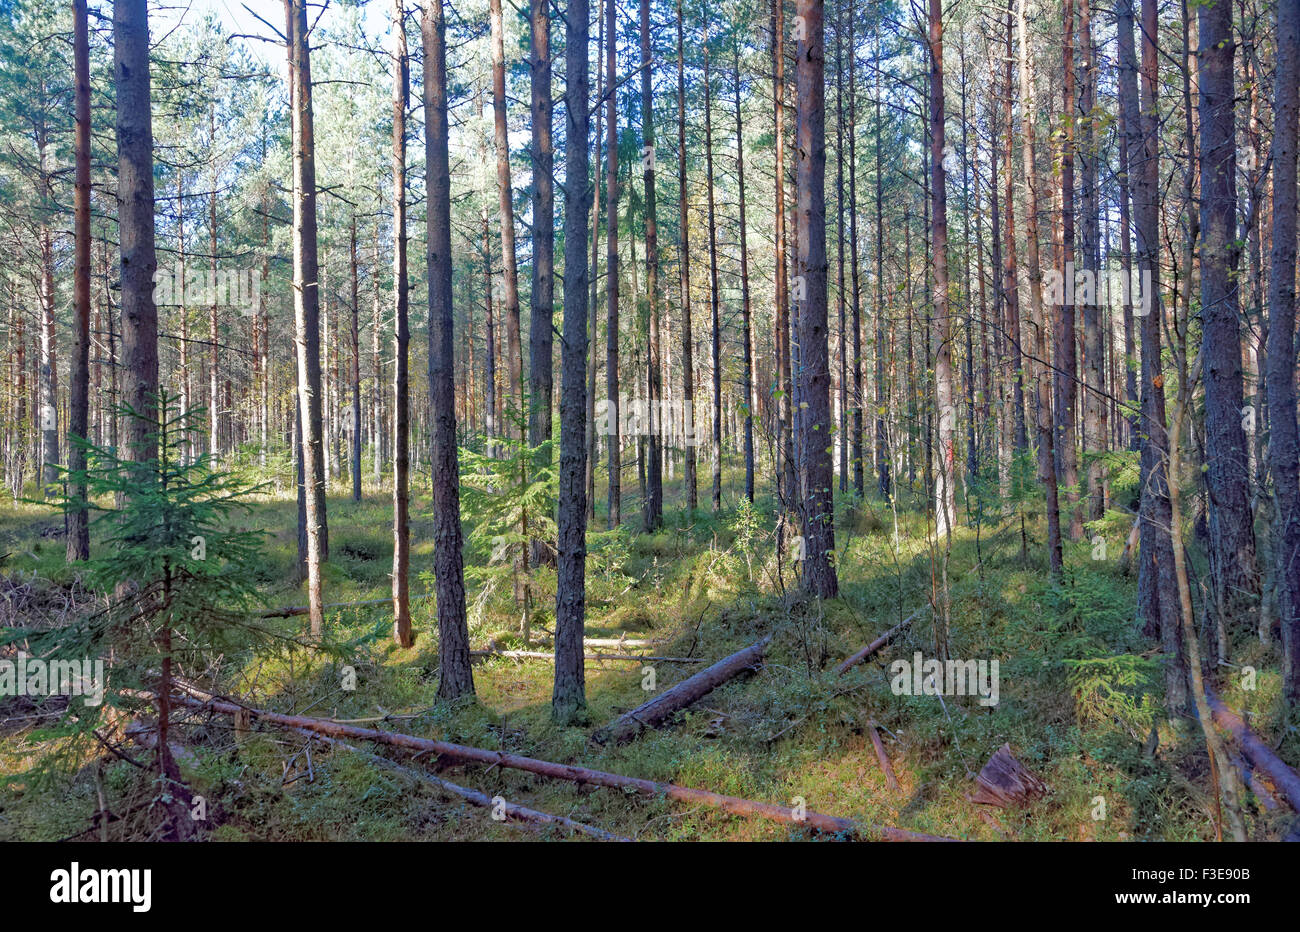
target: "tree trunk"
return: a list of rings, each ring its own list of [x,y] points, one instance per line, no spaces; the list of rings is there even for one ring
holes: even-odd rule
[[[1004,251],[1003,289],[1006,308],[1008,339],[1011,345],[1013,414],[1015,422],[1015,449],[1018,454],[1028,450],[1028,442],[1024,385],[1025,366],[1022,346],[1014,202],[1015,173],[1014,168],[1013,67],[1013,14],[1009,9],[1006,16],[1006,40],[1003,91],[1003,115],[1006,131],[1005,155],[1006,169],[1004,200]]]
[[[858,239],[857,206],[857,168],[856,145],[857,127],[856,84],[856,47],[854,26],[855,6],[850,0],[849,13],[847,74],[849,103],[848,132],[849,182],[849,200],[851,291],[852,371],[851,427],[850,442],[854,492],[861,499],[864,494],[863,431],[862,405],[864,400],[861,336],[861,296]]]
[[[1133,209],[1137,245],[1135,256],[1139,272],[1143,276],[1141,326],[1141,472],[1139,608],[1149,634],[1158,634],[1165,654],[1166,709],[1172,717],[1186,710],[1188,697],[1180,629],[1180,613],[1174,569],[1174,554],[1167,530],[1171,522],[1167,478],[1168,445],[1160,345],[1162,309],[1159,291],[1153,287],[1159,247],[1159,188],[1157,90],[1158,49],[1156,44],[1158,21],[1156,0],[1142,0],[1141,104],[1131,98],[1126,111],[1134,116],[1129,135],[1129,151],[1139,167],[1133,185]],[[1132,32],[1132,0],[1119,0],[1119,27],[1121,37]],[[1132,54],[1132,47],[1120,44],[1121,55]],[[1122,60],[1121,68],[1137,67]]]
[[[707,216],[709,249],[711,321],[712,433],[711,456],[712,486],[712,509],[715,515],[721,510],[722,399],[721,390],[721,331],[713,157],[711,123],[711,79],[707,27],[703,50],[705,111]]]
[[[1130,0],[1128,5],[1116,7],[1117,24],[1119,123],[1119,177],[1121,264],[1124,281],[1132,283],[1133,270],[1132,227],[1133,185],[1130,169],[1133,157],[1139,150],[1131,148],[1139,143],[1137,128],[1139,124],[1136,55],[1134,47],[1132,7]],[[1134,310],[1130,292],[1126,290],[1123,296],[1123,314],[1125,369],[1125,398],[1130,412],[1127,417],[1129,450],[1138,450],[1140,438],[1140,408],[1138,390],[1138,363],[1134,327]]]
[[[1103,518],[1106,504],[1106,470],[1103,456],[1108,446],[1108,412],[1106,404],[1104,333],[1100,296],[1094,295],[1094,299],[1083,301],[1084,359],[1083,376],[1085,386],[1082,447],[1087,464],[1087,521]],[[1082,127],[1082,143],[1079,153],[1081,166],[1082,234],[1081,241],[1084,266],[1100,279],[1102,273],[1100,242],[1100,200],[1098,184],[1098,167],[1099,153],[1095,136],[1096,87],[1097,75],[1091,20],[1091,0],[1079,0],[1079,41],[1083,59],[1077,117]]]
[[[350,324],[352,403],[351,408],[351,459],[352,497],[354,502],[360,502],[362,493],[361,464],[362,425],[361,416],[359,318],[359,290],[356,213],[351,216],[349,245],[351,273],[351,320]]]
[[[409,598],[410,543],[409,512],[409,455],[410,409],[408,376],[409,358],[408,284],[406,228],[406,111],[408,98],[409,70],[404,23],[404,0],[394,0],[394,67],[392,163],[393,169],[394,305],[394,500],[393,523],[394,546],[392,583],[394,639],[401,648],[413,646]]]
[[[821,598],[833,598],[839,592],[834,562],[833,464],[829,388],[829,354],[827,324],[827,259],[825,241],[825,210],[824,57],[823,0],[797,0],[796,9],[803,28],[797,47],[797,125],[798,261],[804,287],[795,295],[799,302],[800,397],[804,408],[800,444],[804,497],[803,531],[805,551],[802,580],[806,592]]]
[[[775,223],[775,286],[774,345],[777,381],[774,393],[777,398],[777,486],[782,515],[778,530],[778,547],[787,517],[798,513],[799,502],[794,449],[792,413],[792,380],[789,343],[790,317],[786,235],[785,148],[785,76],[784,0],[772,0],[772,51],[773,67]]]
[[[883,179],[881,159],[882,137],[883,61],[880,29],[877,25],[876,39],[875,176],[876,255],[875,260],[876,294],[876,380],[875,388],[876,416],[875,426],[876,434],[875,453],[878,478],[878,492],[884,501],[889,501],[892,495],[890,465],[890,451],[886,423],[885,350],[886,346],[884,280]]]
[[[469,653],[463,570],[463,538],[460,518],[459,483],[454,380],[451,226],[450,221],[450,166],[448,142],[448,98],[444,12],[441,0],[425,0],[422,22],[428,206],[426,222],[429,307],[429,355],[428,372],[433,440],[431,463],[434,516],[434,565],[439,637],[439,699],[450,700],[475,693]]]
[[[86,0],[73,0],[75,152],[74,228],[75,252],[73,309],[75,342],[71,362],[70,411],[68,431],[69,501],[73,506],[68,515],[66,558],[69,563],[89,559],[87,484],[83,472],[86,468],[86,449],[83,444],[88,441],[91,255],[90,203],[91,199],[90,152],[91,145],[88,18]]]
[[[652,532],[663,524],[663,508],[661,433],[662,427],[659,405],[662,395],[660,347],[659,288],[658,281],[659,261],[656,216],[655,165],[651,42],[650,37],[650,0],[640,0],[641,106],[643,148],[646,267],[647,324],[647,368],[649,417],[646,425],[647,487],[644,502],[644,522],[647,532]]]
[[[955,516],[955,472],[954,449],[955,408],[948,291],[946,170],[944,164],[946,143],[945,137],[942,6],[940,0],[929,0],[930,98],[931,241],[933,288],[933,316],[931,342],[934,364],[935,400],[938,428],[935,468],[935,528],[937,537],[950,538]]]
[[[310,63],[305,0],[286,0],[289,12],[293,126],[294,205],[293,217],[295,334],[299,399],[301,407],[304,470],[306,478],[307,579],[311,635],[318,638],[323,630],[321,563],[327,559],[327,536],[321,402],[321,370],[317,244],[316,193]]]
[[[522,356],[517,264],[513,208],[513,194],[508,143],[505,85],[503,24],[501,0],[490,0],[489,7],[491,29],[491,60],[494,113],[494,134],[503,262],[503,297],[509,399],[516,410],[513,416],[507,415],[506,434],[523,437],[514,427],[514,418],[524,416],[522,378]]]
[[[154,222],[153,148],[146,0],[120,0],[113,5],[118,157],[118,212],[121,259],[122,368],[125,381],[123,402],[137,414],[127,419],[126,440],[129,458],[139,464],[156,458],[157,393],[159,389],[157,313],[153,295],[156,260]]]
[[[1235,131],[1235,45],[1230,2],[1198,5],[1199,40],[1198,59],[1200,147],[1200,243],[1202,347],[1205,376],[1205,443],[1208,451],[1206,476],[1215,604],[1229,621],[1256,607],[1259,588],[1249,491],[1250,463],[1243,422],[1242,340],[1239,325],[1239,294],[1236,178],[1237,154]]]
[[[678,102],[678,155],[680,266],[682,359],[683,363],[683,408],[685,417],[690,419],[691,430],[695,430],[694,401],[693,336],[691,315],[689,221],[686,163],[684,52],[682,0],[677,0]],[[695,435],[689,432],[684,439],[685,470],[684,475],[688,521],[698,506],[697,491]]]
[[[1266,385],[1271,429],[1268,453],[1274,486],[1275,522],[1272,530],[1278,615],[1282,632],[1284,693],[1291,703],[1300,702],[1300,571],[1300,434],[1297,430],[1297,409],[1295,375],[1295,307],[1297,180],[1297,111],[1300,106],[1300,68],[1295,54],[1281,54],[1277,63],[1273,155],[1273,208]],[[1278,0],[1278,48],[1294,50],[1300,43],[1300,0]]]
[[[532,275],[529,354],[530,402],[529,443],[535,447],[552,438],[554,261],[554,199],[551,86],[550,17],[547,0],[530,0],[530,40],[532,164],[533,170],[532,199]],[[550,465],[549,452],[540,465]],[[540,559],[543,548],[535,548],[534,552]]]
[[[565,241],[564,312],[561,370],[561,439],[557,533],[557,579],[555,637],[555,676],[552,703],[553,718],[562,725],[581,721],[586,715],[583,650],[585,602],[586,511],[584,478],[586,391],[584,371],[587,348],[587,266],[585,257],[588,201],[592,194],[589,185],[589,77],[588,72],[589,0],[570,0],[566,12],[566,90]],[[614,73],[614,2],[609,3],[609,74],[611,129],[613,125]],[[609,336],[611,343],[618,341],[616,328]],[[616,282],[611,281],[616,306]],[[616,225],[615,215],[611,214],[611,227]],[[611,165],[616,153],[610,152]]]
[[[598,455],[595,409],[598,367],[597,357],[598,335],[598,271],[600,236],[600,196],[602,123],[603,113],[599,103],[604,93],[604,71],[601,53],[604,47],[604,0],[599,0],[596,19],[599,25],[596,48],[597,73],[596,104],[596,122],[594,138],[595,160],[593,176],[597,181],[593,188],[591,220],[591,245],[589,271],[589,351],[587,355],[587,415],[586,422],[589,426],[586,439],[585,491],[588,526],[595,523],[595,471]]]
[[[1039,252],[1038,201],[1038,183],[1035,159],[1035,112],[1032,100],[1033,79],[1028,34],[1025,17],[1025,0],[1017,0],[1017,22],[1019,39],[1020,95],[1022,122],[1022,157],[1028,200],[1025,216],[1031,323],[1036,333],[1035,343],[1037,382],[1037,431],[1039,443],[1038,462],[1039,479],[1044,485],[1047,516],[1049,565],[1053,579],[1059,579],[1062,569],[1062,555],[1058,492],[1053,452],[1053,432],[1051,416],[1051,371],[1047,364],[1048,356],[1045,314],[1042,302],[1042,277]],[[1014,270],[1008,268],[1008,278],[1014,283]]]
[[[734,48],[737,162],[739,209],[739,238],[741,279],[743,359],[742,389],[743,397],[742,408],[745,467],[745,496],[752,504],[755,492],[755,457],[753,427],[753,412],[754,402],[753,381],[754,371],[751,310],[745,200],[744,139],[741,109],[741,82],[739,48],[738,43]]]
[[[1068,534],[1072,541],[1082,537],[1082,521],[1079,508],[1077,455],[1075,449],[1075,417],[1077,394],[1077,344],[1074,300],[1070,294],[1074,278],[1075,244],[1074,170],[1075,82],[1074,57],[1074,0],[1064,0],[1062,37],[1063,87],[1060,182],[1061,206],[1061,274],[1065,284],[1054,317],[1054,448],[1057,488],[1064,487],[1068,511]]]
[[[608,473],[607,528],[612,529],[621,524],[621,474],[622,416],[619,394],[619,283],[618,260],[618,203],[617,58],[616,6],[613,0],[607,0],[605,29],[606,35],[607,131],[607,188],[606,205],[607,239],[606,272],[607,308],[606,341],[606,384],[608,423]],[[584,57],[583,71],[585,85],[586,66]],[[566,148],[566,160],[573,158]],[[566,318],[569,305],[566,299]]]

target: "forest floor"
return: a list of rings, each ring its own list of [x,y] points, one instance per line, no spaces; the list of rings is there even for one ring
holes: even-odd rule
[[[1157,646],[1142,637],[1133,612],[1135,581],[1117,561],[1131,517],[1116,511],[1088,531],[1107,540],[1110,559],[1097,559],[1089,541],[1067,544],[1065,581],[1053,587],[1042,565],[1037,518],[987,513],[955,530],[947,573],[951,596],[950,657],[999,660],[999,702],[987,708],[976,697],[897,696],[890,688],[889,661],[935,652],[929,610],[871,660],[838,677],[834,667],[901,619],[928,605],[935,571],[923,515],[871,500],[836,516],[840,597],[818,605],[801,598],[789,564],[778,581],[771,501],[687,521],[676,482],[666,504],[666,527],[655,534],[595,531],[589,535],[587,637],[654,639],[653,654],[716,660],[771,633],[765,665],[709,694],[667,726],[617,748],[591,742],[592,731],[645,700],[642,662],[588,661],[589,725],[561,729],[550,722],[551,662],[493,657],[474,664],[477,700],[452,707],[437,703],[437,643],[433,599],[412,602],[417,644],[405,652],[392,644],[390,610],[384,603],[329,611],[326,625],[355,655],[356,688],[344,690],[341,660],[306,651],[224,668],[224,691],[260,708],[335,719],[392,718],[370,726],[777,803],[914,831],[980,840],[1190,840],[1214,838],[1215,799],[1200,731],[1164,720]],[[180,725],[185,777],[209,802],[207,836],[215,840],[434,840],[535,838],[517,826],[357,753],[313,745],[300,735],[259,727],[237,741],[230,721],[214,715]],[[58,839],[84,832],[105,794],[107,809],[139,790],[141,772],[92,746],[65,758],[42,718],[0,699],[0,839]],[[445,779],[636,839],[772,840],[815,836],[810,830],[504,769],[470,765],[442,770]],[[329,499],[330,562],[325,572],[327,603],[386,598],[391,570],[391,498],[374,492],[355,504],[343,493]],[[34,504],[0,510],[0,571],[11,581],[66,590],[77,570],[64,564],[59,515]],[[470,547],[466,554],[472,647],[523,648],[508,574],[486,570],[487,554]],[[1248,694],[1223,681],[1220,691],[1229,706],[1253,710],[1253,724],[1291,765],[1300,764],[1300,734],[1278,717],[1276,661],[1243,634],[1235,660],[1260,666],[1258,689]],[[245,524],[270,530],[262,581],[268,608],[305,602],[295,576],[295,503],[268,496]],[[1048,796],[1021,809],[992,809],[969,802],[976,772],[1003,743],[1051,787]],[[413,596],[433,588],[428,487],[412,490]],[[536,571],[533,649],[548,650],[553,617],[554,572]],[[902,790],[888,790],[867,730],[877,722]],[[1288,816],[1252,807],[1251,832],[1257,838],[1278,837]],[[652,662],[659,690],[703,668],[698,664]],[[636,500],[624,503],[628,524],[640,525]]]

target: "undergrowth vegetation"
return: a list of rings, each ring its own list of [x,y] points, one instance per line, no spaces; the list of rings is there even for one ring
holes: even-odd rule
[[[587,690],[593,728],[560,728],[550,721],[551,663],[487,656],[475,665],[476,701],[451,705],[436,702],[438,650],[430,574],[411,588],[416,647],[400,651],[389,638],[390,502],[385,494],[331,498],[327,602],[354,604],[328,610],[328,652],[302,644],[270,654],[247,647],[225,651],[216,665],[180,672],[259,708],[334,719],[600,769],[956,838],[1038,840],[1213,839],[1215,802],[1207,756],[1194,723],[1170,723],[1163,714],[1161,657],[1134,617],[1135,581],[1119,560],[1131,517],[1117,509],[1067,549],[1064,581],[1052,586],[1043,568],[1041,528],[986,490],[972,487],[966,522],[954,532],[947,574],[950,590],[949,657],[999,661],[1000,687],[996,706],[972,696],[901,695],[891,688],[893,660],[933,655],[933,553],[926,517],[907,502],[848,501],[836,516],[839,599],[811,602],[800,593],[793,548],[777,553],[773,499],[744,502],[715,516],[668,501],[665,527],[652,535],[604,528],[601,516],[587,537],[587,637],[652,640],[651,655],[715,660],[772,634],[763,669],[725,684],[665,726],[622,746],[594,744],[590,731],[646,700],[647,668],[660,691],[702,668],[669,661],[589,660]],[[173,730],[183,776],[208,807],[201,834],[214,840],[518,838],[522,830],[417,778],[424,767],[485,793],[640,839],[774,839],[815,836],[806,830],[508,770],[416,761],[383,747],[330,748],[297,734],[181,710]],[[152,778],[125,758],[148,761],[148,752],[124,740],[129,717],[109,704],[100,731],[117,750],[93,741],[69,750],[57,725],[69,710],[24,700],[0,700],[0,838],[128,838],[130,821],[95,815],[128,811]],[[502,537],[498,512],[467,513],[470,634],[474,648],[550,650],[556,577],[546,563],[531,570],[528,644],[511,574],[522,539]],[[0,511],[9,627],[21,593],[55,622],[63,612],[58,594],[76,591],[78,568],[65,565],[54,512],[34,503]],[[268,532],[253,579],[266,609],[299,604],[294,500],[266,489],[241,523]],[[1257,690],[1244,692],[1223,681],[1224,700],[1253,712],[1253,723],[1290,763],[1300,761],[1296,722],[1282,720],[1275,661],[1244,637],[1232,655],[1259,668]],[[1003,743],[1052,788],[1047,797],[1024,808],[991,810],[968,801],[978,770]],[[411,553],[416,571],[433,565],[427,485],[414,484]],[[874,658],[839,676],[839,662],[914,612],[915,621]],[[1285,831],[1284,817],[1250,800],[1252,831],[1260,839]],[[877,727],[902,789],[888,789],[869,736]],[[506,525],[547,492],[525,486]]]

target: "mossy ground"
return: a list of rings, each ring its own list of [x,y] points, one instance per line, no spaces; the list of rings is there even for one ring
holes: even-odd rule
[[[433,599],[413,601],[416,648],[402,652],[389,638],[386,604],[331,610],[327,623],[340,639],[356,638],[356,690],[343,690],[340,662],[299,650],[286,659],[251,661],[228,673],[227,689],[262,707],[341,720],[394,716],[379,727],[778,803],[935,834],[982,840],[1178,840],[1214,838],[1214,799],[1204,747],[1196,726],[1171,727],[1160,712],[1160,676],[1142,661],[1153,652],[1133,614],[1135,581],[1116,562],[1130,519],[1117,511],[1090,531],[1107,539],[1110,559],[1093,559],[1091,541],[1067,544],[1065,582],[1048,583],[1036,515],[1003,517],[993,509],[955,529],[947,574],[951,595],[951,657],[1000,660],[1000,703],[987,709],[973,697],[901,697],[890,691],[889,660],[934,651],[928,613],[876,658],[840,678],[834,666],[908,613],[929,603],[934,565],[923,514],[872,499],[836,516],[840,597],[820,604],[800,597],[789,563],[778,581],[772,501],[760,499],[754,516],[732,510],[687,519],[677,483],[667,496],[666,527],[654,534],[605,532],[602,512],[589,538],[587,636],[657,639],[655,653],[716,659],[773,633],[764,669],[721,686],[668,726],[618,748],[591,743],[592,730],[645,699],[642,664],[612,661],[586,664],[589,726],[560,728],[550,721],[551,663],[493,658],[474,665],[477,700],[452,707],[437,702],[437,641]],[[179,728],[195,759],[185,767],[191,784],[209,801],[208,836],[215,840],[513,839],[528,835],[481,810],[357,754],[314,746],[298,735],[258,728],[238,742],[229,720],[212,716]],[[454,782],[638,839],[766,840],[814,837],[798,828],[500,769],[452,766],[441,773]],[[15,719],[0,740],[0,839],[58,839],[85,829],[98,806],[94,747],[45,774],[38,765],[58,749],[45,733]],[[390,498],[375,490],[353,504],[342,489],[329,500],[331,562],[325,572],[327,602],[347,602],[386,597],[391,569]],[[41,534],[62,520],[37,504],[0,508],[0,547],[7,572],[57,587],[77,572],[63,562],[63,539]],[[302,603],[305,597],[294,581],[295,503],[266,495],[248,523],[271,531],[260,580],[268,607]],[[1023,809],[989,811],[968,801],[973,776],[1003,742],[1051,786],[1050,796]],[[1279,714],[1276,657],[1242,637],[1236,658],[1261,669],[1256,692],[1221,684],[1229,705],[1255,710],[1254,723],[1292,764],[1300,763],[1300,736]],[[505,584],[482,599],[470,572],[471,642],[520,648],[519,613]],[[417,575],[433,566],[428,485],[413,489],[412,560]],[[101,766],[107,806],[139,789],[140,772],[115,759]],[[553,623],[554,573],[536,572],[534,632],[543,640]],[[866,729],[877,722],[902,789],[888,791]],[[1288,817],[1251,808],[1255,837],[1277,837]],[[700,668],[658,661],[652,665],[660,690]],[[624,504],[629,526],[640,524],[634,499]],[[467,567],[482,567],[488,555],[470,550]],[[428,578],[412,578],[413,595],[429,591]],[[1149,753],[1151,726],[1158,728],[1159,746]],[[1118,669],[1138,670],[1124,687]]]

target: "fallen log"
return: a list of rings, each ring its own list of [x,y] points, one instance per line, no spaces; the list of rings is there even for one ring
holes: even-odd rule
[[[736,676],[761,664],[763,651],[771,639],[770,635],[752,645],[726,657],[625,714],[593,734],[592,738],[600,744],[629,741],[645,729],[657,727],[672,715]]]
[[[480,791],[453,783],[429,773],[411,768],[337,739],[303,728],[293,728],[297,733],[362,756],[380,766],[418,781],[429,783],[451,795],[456,796],[482,808],[494,808],[496,804],[493,798]],[[561,816],[556,816],[503,800],[502,812],[508,819],[531,825],[551,825],[565,828],[604,841],[628,842],[632,839],[616,835],[603,829]]]
[[[657,646],[666,642],[660,640],[640,639],[621,638],[584,638],[584,647],[646,648]]]
[[[868,731],[881,767],[886,779],[888,789],[897,793],[901,789],[886,753],[874,720],[868,723]]]
[[[621,661],[645,661],[687,663],[702,663],[705,659],[699,658],[641,655],[593,652],[584,655],[584,659],[590,661],[614,660]],[[554,654],[549,652],[524,650],[503,650],[487,648],[469,651],[470,658],[483,658],[495,656],[518,659],[529,659],[554,660]]]
[[[374,741],[459,761],[511,768],[576,783],[635,791],[649,797],[661,797],[692,804],[716,808],[735,815],[763,818],[791,825],[804,826],[820,831],[875,840],[929,842],[957,840],[892,827],[872,825],[812,811],[798,811],[785,807],[702,790],[563,764],[393,732],[386,732],[301,716],[288,715],[250,708],[228,701],[211,697],[204,699],[182,693],[175,698],[181,705],[231,715],[245,709],[251,718],[290,728],[301,728],[335,737]]]
[[[1208,687],[1205,691],[1213,722],[1234,740],[1254,768],[1267,776],[1293,809],[1300,813],[1300,776],[1276,755],[1268,745],[1248,727],[1240,715],[1228,708]]]
[[[852,668],[870,657],[876,652],[886,645],[903,630],[923,611],[919,609],[910,616],[888,630],[861,650],[841,663],[837,669],[837,674],[842,675]]]

